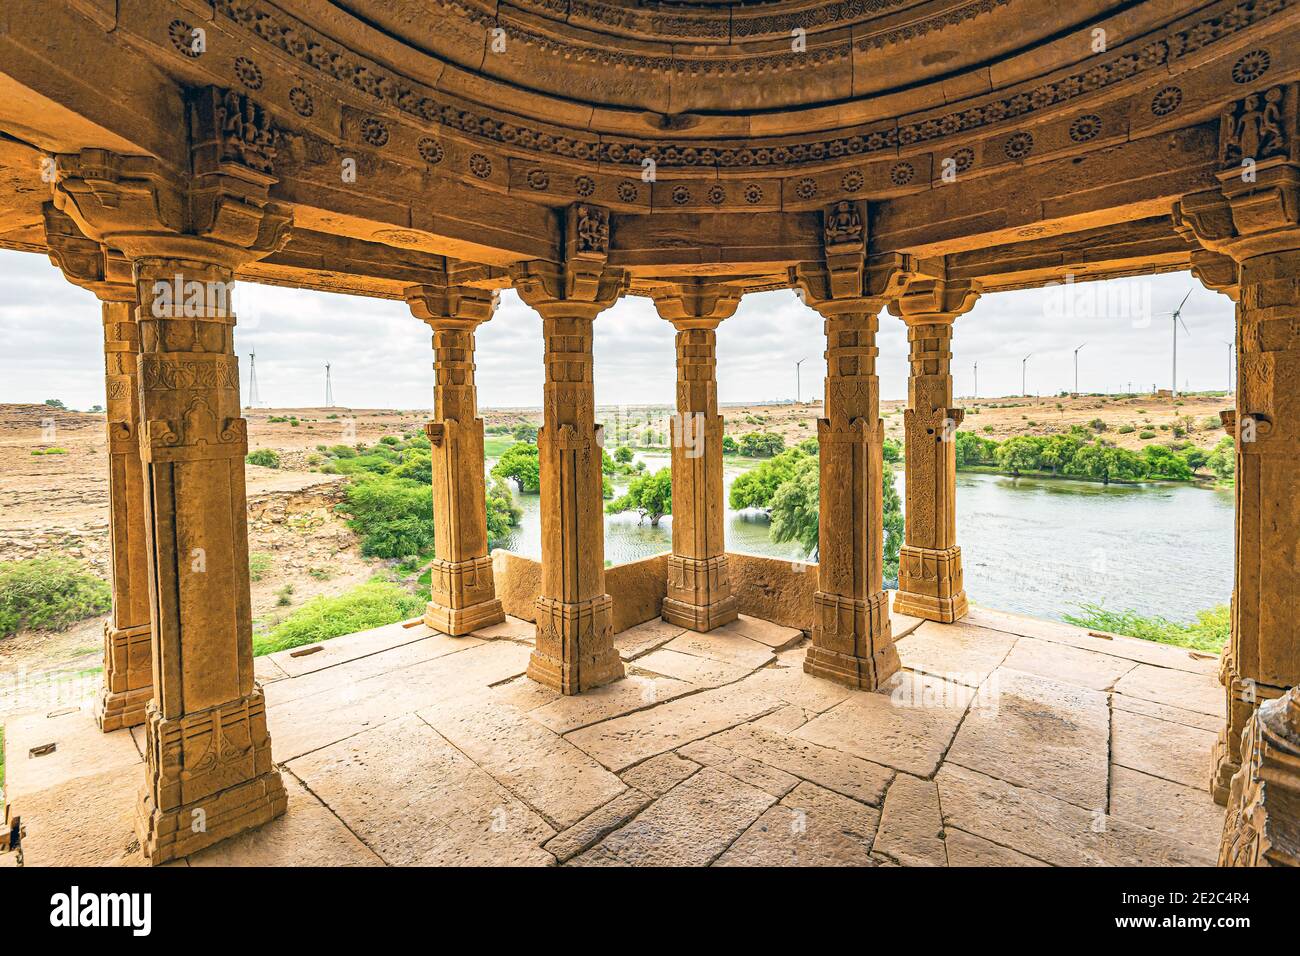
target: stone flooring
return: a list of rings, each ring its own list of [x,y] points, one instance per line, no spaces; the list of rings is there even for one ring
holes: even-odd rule
[[[1224,718],[1217,657],[974,607],[966,621],[952,626],[894,618],[904,670],[881,692],[857,692],[803,674],[806,641],[798,631],[748,617],[704,636],[654,620],[616,636],[629,676],[581,697],[562,697],[524,678],[532,626],[513,619],[467,638],[449,638],[422,626],[394,625],[258,660],[275,752],[289,792],[289,813],[261,829],[194,855],[180,865],[564,864],[569,865],[1212,865],[1223,815],[1206,794],[1210,746]],[[143,771],[140,730],[101,735],[84,710],[13,719],[7,728],[9,799],[27,824],[27,864],[140,864],[131,821]],[[54,753],[29,758],[28,749],[50,743]]]

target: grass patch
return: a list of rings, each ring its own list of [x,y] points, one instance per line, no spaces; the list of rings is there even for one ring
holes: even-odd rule
[[[265,448],[253,451],[246,456],[246,462],[251,464],[269,468],[279,468],[281,463],[279,454],[272,449]]]
[[[272,562],[272,556],[264,552],[254,552],[249,554],[249,569],[251,582],[260,582],[270,570]]]
[[[108,584],[81,562],[71,558],[61,556],[0,562],[0,637],[6,637],[25,629],[51,631],[61,631],[82,620],[105,613],[111,608],[111,592]]]
[[[1178,622],[1159,616],[1144,616],[1132,610],[1120,611],[1108,611],[1098,605],[1087,603],[1080,605],[1080,614],[1063,616],[1066,621],[1077,626],[1129,636],[1159,643],[1175,645],[1216,654],[1221,653],[1229,637],[1231,624],[1229,605],[1221,605],[1197,612],[1195,621],[1186,623]]]
[[[408,592],[398,584],[376,577],[340,596],[314,598],[261,636],[253,636],[254,655],[259,656],[306,645],[416,617],[422,613],[426,602]]]

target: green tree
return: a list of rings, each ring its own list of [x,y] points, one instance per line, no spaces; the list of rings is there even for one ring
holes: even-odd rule
[[[739,443],[739,450],[741,454],[750,457],[770,457],[781,453],[785,447],[784,440],[779,434],[768,432],[749,432],[741,436]]]
[[[633,461],[634,457],[634,451],[628,445],[621,445],[616,448],[614,455],[615,460],[621,464],[627,464]]]
[[[525,442],[536,443],[538,432],[537,426],[531,423],[526,422],[515,425],[511,431],[512,436],[519,442]]]
[[[522,493],[537,493],[540,489],[540,469],[537,445],[521,441],[508,447],[491,471],[492,477],[502,477],[514,480]]]
[[[784,452],[740,475],[733,481],[729,494],[730,507],[738,510],[753,508],[769,509],[774,495],[781,483],[791,477],[798,463],[810,456],[796,448]]]
[[[638,512],[642,521],[648,517],[652,526],[657,526],[663,515],[670,514],[672,510],[671,473],[669,468],[664,468],[652,474],[645,474],[633,479],[624,495],[609,503],[606,509],[610,514],[634,510]]]
[[[734,454],[738,452],[739,446],[735,439],[729,435],[725,435],[722,440],[723,454]]]
[[[1075,456],[1084,443],[1078,436],[1066,434],[1050,436],[1043,444],[1040,459],[1041,465],[1050,468],[1054,476],[1068,469]]]
[[[1193,471],[1183,456],[1169,448],[1159,445],[1149,445],[1142,450],[1148,474],[1152,477],[1173,480],[1191,480]]]
[[[338,511],[349,516],[348,526],[362,538],[362,554],[384,558],[404,558],[425,554],[433,545],[434,528],[429,486],[416,481],[385,476],[358,478],[347,485],[344,501],[337,506]]]
[[[46,399],[44,402],[45,405],[58,410],[67,410],[67,407],[61,399]]]
[[[883,457],[886,462],[895,463],[901,461],[903,456],[903,447],[901,443],[895,439],[886,437],[883,441]]]
[[[1220,480],[1233,478],[1235,471],[1235,442],[1233,437],[1227,436],[1220,440],[1208,457],[1206,465]]]
[[[412,449],[404,455],[402,461],[391,473],[394,477],[410,479],[427,485],[432,483],[432,466],[431,455],[426,451],[419,449]]]
[[[1011,472],[1013,476],[1019,477],[1021,471],[1032,471],[1041,468],[1042,443],[1031,436],[1016,436],[1000,444],[996,452],[996,458],[998,465],[1002,470]]]
[[[501,539],[509,533],[509,529],[518,525],[522,515],[522,509],[515,504],[507,479],[498,476],[493,478],[486,490],[487,533],[490,542]]]
[[[956,446],[956,457],[958,467],[973,465],[987,465],[996,463],[996,452],[998,445],[996,441],[984,438],[972,432],[958,431],[955,436]]]
[[[1082,448],[1076,453],[1070,469],[1072,473],[1102,480],[1103,484],[1108,484],[1113,480],[1128,481],[1140,479],[1146,474],[1146,467],[1142,457],[1129,451],[1097,442]]]

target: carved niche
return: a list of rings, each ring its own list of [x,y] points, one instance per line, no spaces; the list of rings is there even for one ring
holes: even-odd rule
[[[274,124],[268,111],[245,94],[213,86],[197,92],[192,113],[192,132],[196,158],[196,172],[206,172],[219,165],[234,163],[260,173],[271,175],[284,135]],[[203,168],[205,158],[210,166],[208,170]]]
[[[1294,113],[1296,108],[1294,87],[1278,85],[1262,92],[1254,92],[1227,107],[1221,116],[1220,131],[1220,161],[1225,168],[1239,165],[1246,160],[1253,160],[1258,163],[1271,158],[1289,156],[1295,133]]]

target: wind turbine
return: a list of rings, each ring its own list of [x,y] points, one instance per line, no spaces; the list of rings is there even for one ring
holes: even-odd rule
[[[973,363],[974,383],[974,393],[973,398],[978,398],[978,362]]]
[[[1228,347],[1228,376],[1227,380],[1228,384],[1227,391],[1228,396],[1232,394],[1233,380],[1233,376],[1235,364],[1235,342],[1227,340],[1222,340]]]
[[[796,404],[800,403],[801,390],[800,377],[800,367],[803,362],[807,360],[807,356],[795,362],[796,374]]]
[[[1190,288],[1182,301],[1174,311],[1166,314],[1172,318],[1173,326],[1172,381],[1172,396],[1176,398],[1178,394],[1177,385],[1177,325],[1182,324],[1185,332],[1190,336],[1190,332],[1181,317],[1181,310],[1194,290]]]
[[[1027,397],[1026,378],[1027,361],[1035,353],[1031,353],[1022,360],[1022,396]]]
[[[1075,384],[1074,391],[1076,398],[1079,393],[1078,380],[1078,357],[1079,351],[1088,344],[1086,342],[1078,346],[1074,351],[1074,370]]]

